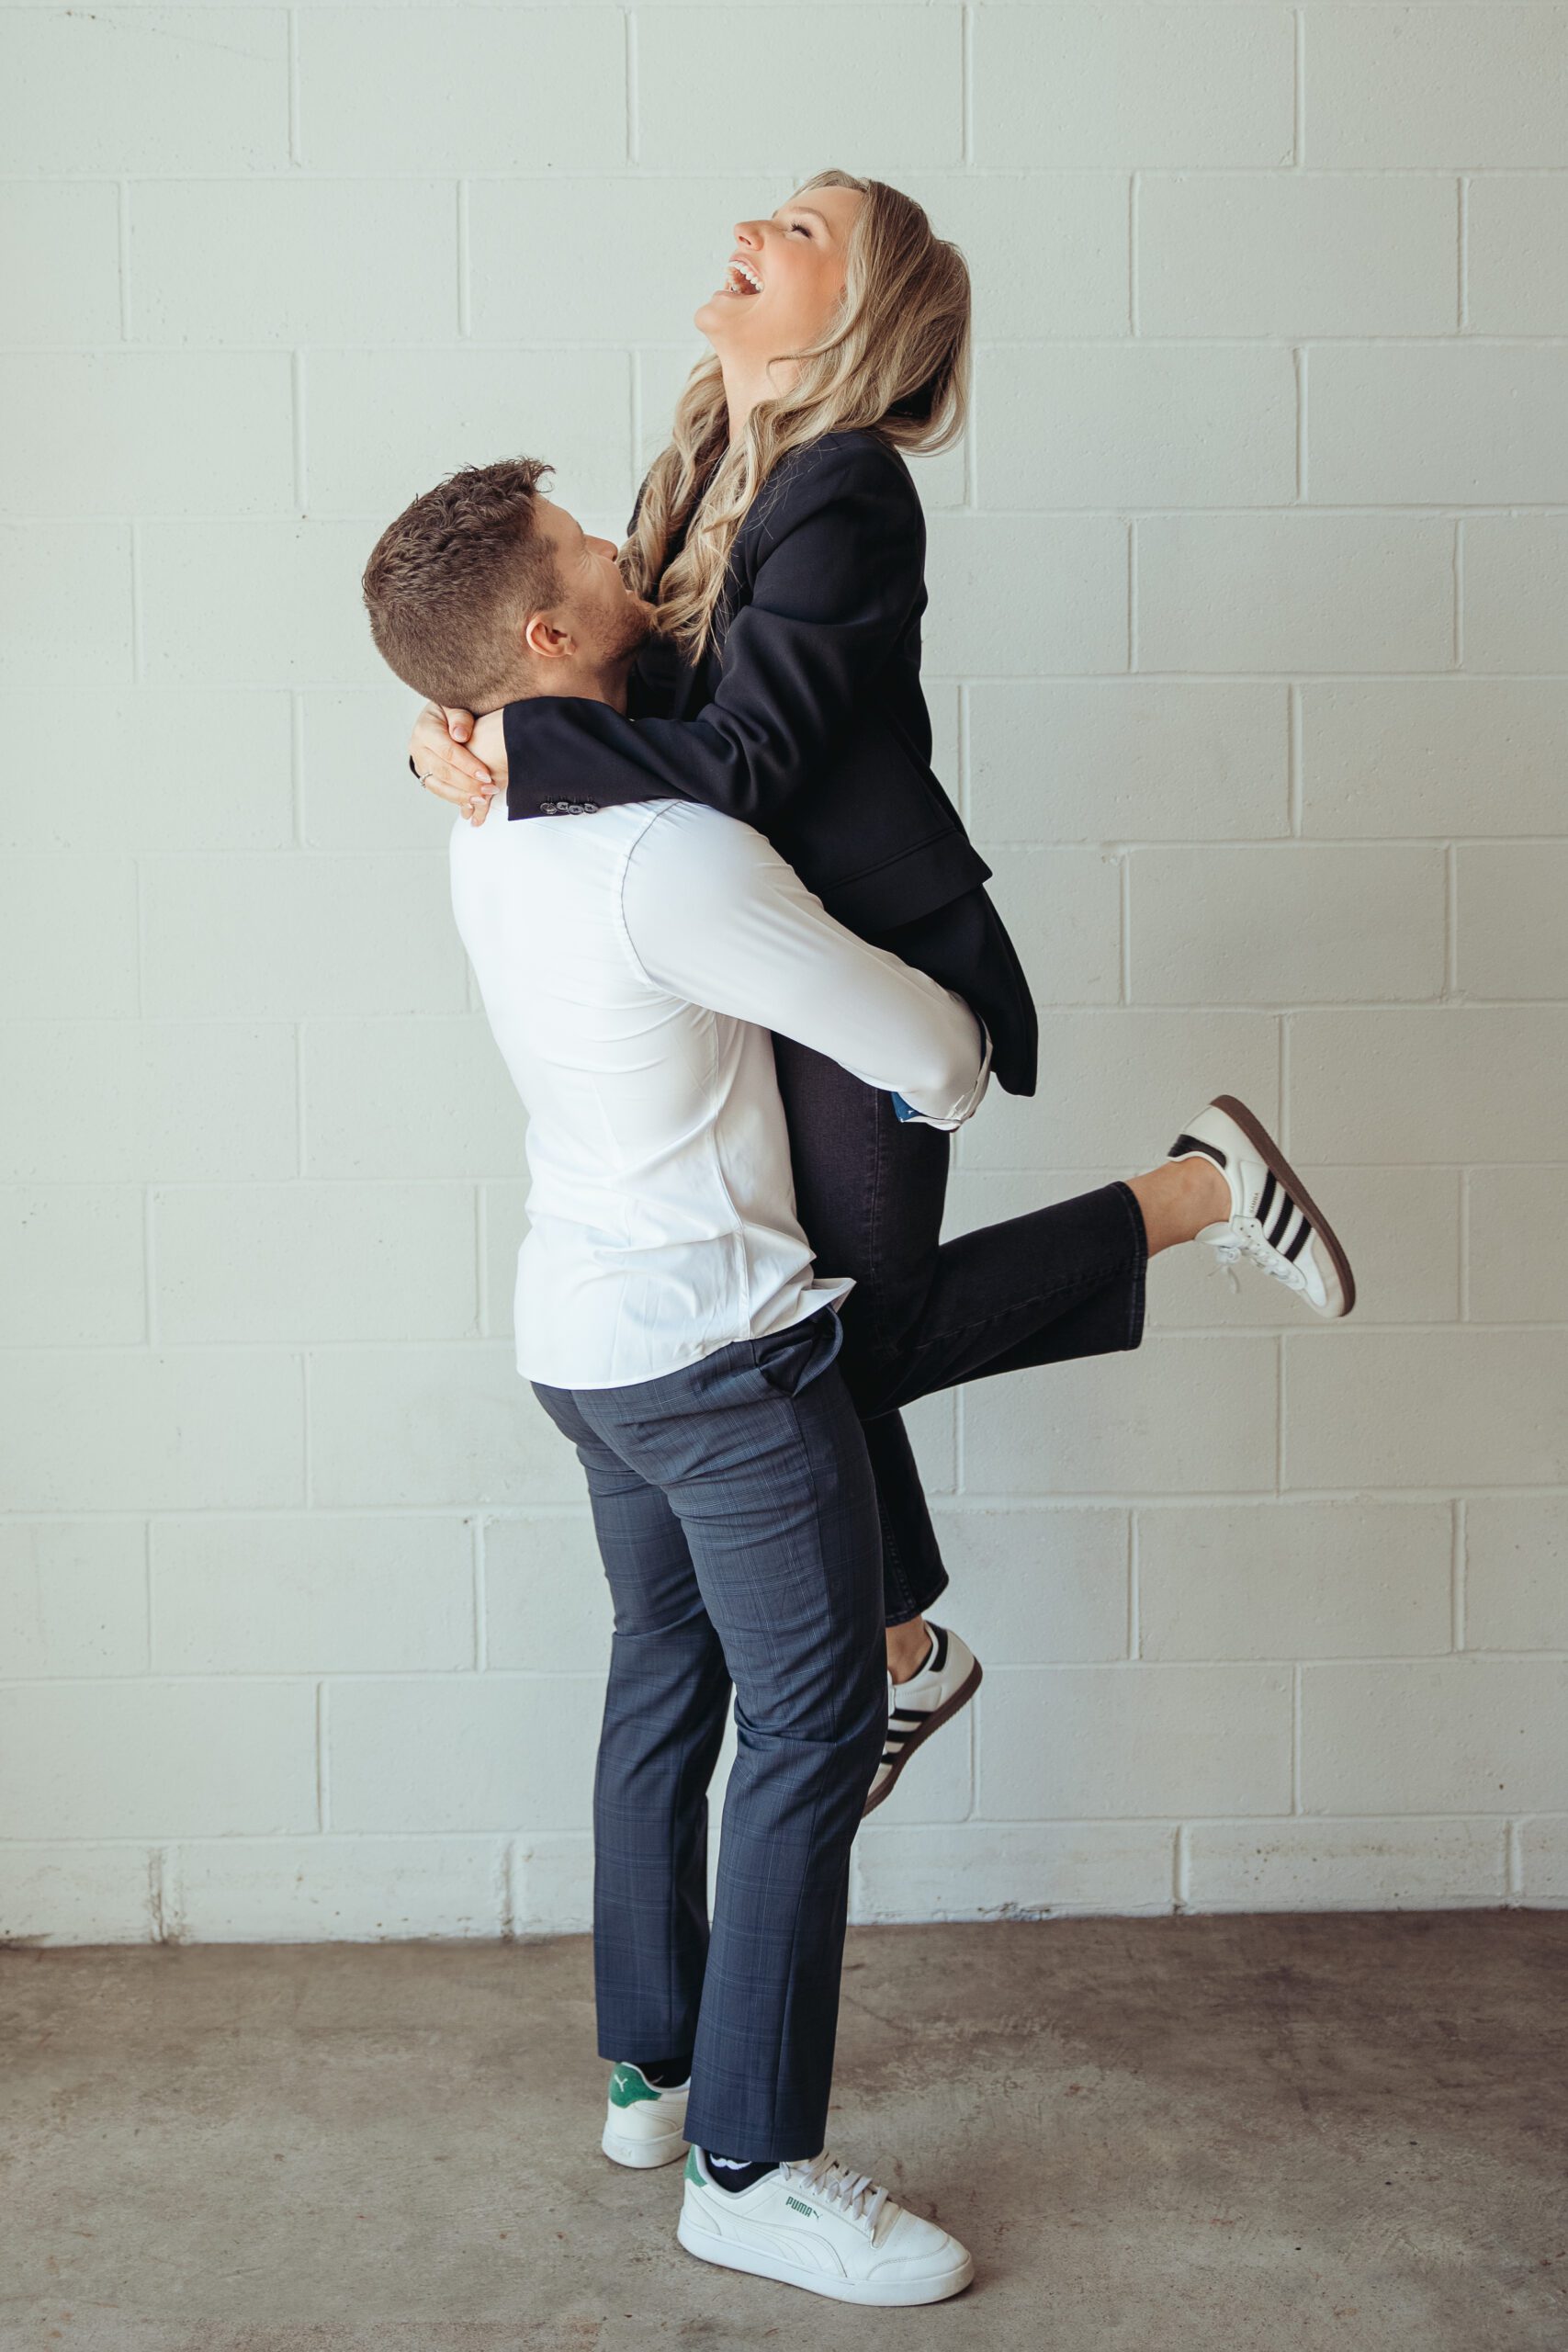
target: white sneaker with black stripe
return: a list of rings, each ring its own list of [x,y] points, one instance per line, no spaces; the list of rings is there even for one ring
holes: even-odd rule
[[[1337,1236],[1275,1142],[1254,1114],[1236,1098],[1222,1094],[1188,1125],[1169,1149],[1168,1163],[1202,1153],[1220,1169],[1231,1192],[1231,1216],[1201,1228],[1195,1238],[1212,1246],[1220,1263],[1231,1264],[1243,1258],[1295,1293],[1316,1315],[1338,1318],[1351,1311],[1357,1295],[1352,1270]]]
[[[601,2142],[603,2152],[615,2162],[633,2168],[653,2168],[673,2162],[685,2154],[684,2122],[690,2083],[665,2088],[650,2083],[634,2063],[623,2062],[613,2067],[609,2083],[606,2120]]]
[[[739,2192],[718,2188],[695,2145],[689,2154],[677,2237],[686,2250],[709,2263],[802,2288],[828,2298],[868,2306],[908,2307],[937,2302],[961,2291],[973,2278],[973,2257],[953,2235],[890,2199],[886,2189],[821,2151],[813,2158],[784,2162]]]
[[[927,1620],[933,1645],[925,1664],[915,1675],[897,1684],[889,1676],[888,1723],[883,1751],[863,1810],[863,1818],[887,1798],[908,1758],[920,1745],[970,1701],[983,1678],[979,1662],[959,1635]]]

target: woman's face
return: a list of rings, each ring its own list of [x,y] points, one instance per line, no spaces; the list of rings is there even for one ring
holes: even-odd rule
[[[722,358],[762,363],[795,353],[814,344],[828,327],[844,290],[846,251],[854,219],[863,199],[858,189],[829,187],[814,188],[780,207],[772,218],[739,220],[734,227],[735,243],[724,282],[695,312],[694,322]]]

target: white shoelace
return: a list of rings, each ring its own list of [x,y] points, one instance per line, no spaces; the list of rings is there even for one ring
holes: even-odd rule
[[[870,2236],[887,2196],[886,2188],[874,2183],[870,2176],[854,2173],[836,2160],[825,2149],[810,2160],[787,2160],[782,2167],[786,2178],[793,2175],[819,2200],[862,2226]]]
[[[1245,1216],[1232,1219],[1227,1235],[1212,1243],[1218,1263],[1228,1267],[1243,1257],[1292,1289],[1303,1289],[1305,1279],[1299,1267],[1274,1250],[1265,1238],[1259,1221],[1254,1217]]]

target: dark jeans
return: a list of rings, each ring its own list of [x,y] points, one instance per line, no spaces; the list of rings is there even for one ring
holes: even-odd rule
[[[893,1625],[924,1612],[949,1582],[899,1408],[936,1390],[1012,1370],[1139,1346],[1143,1331],[1147,1248],[1141,1211],[1130,1188],[1120,1181],[949,1242],[939,1243],[951,1138],[936,1129],[897,1120],[891,1100],[804,1046],[774,1036],[775,1061],[789,1126],[798,1213],[821,1275],[852,1275],[857,1285],[843,1303],[843,1374],[863,1421],[875,1480],[882,1535],[886,1623]]]
[[[728,1346],[675,1373],[623,1388],[568,1391],[536,1384],[535,1393],[582,1460],[615,1614],[594,1788],[594,1957],[599,2053],[611,2061],[693,2053],[686,2135],[700,2145],[754,2159],[810,2156],[823,2145],[836,2035],[850,1852],[886,1729],[886,1687],[876,1499],[858,1419],[839,1370],[840,1318],[824,1309],[781,1332]],[[707,1787],[720,1748],[732,1680],[739,1747],[727,1789],[711,1938],[706,1905]]]

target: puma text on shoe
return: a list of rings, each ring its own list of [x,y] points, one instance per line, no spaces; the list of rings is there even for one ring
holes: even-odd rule
[[[909,2306],[939,2301],[962,2290],[974,2276],[970,2253],[953,2235],[889,2199],[886,2190],[833,2159],[825,2149],[810,2160],[784,2161],[741,2192],[731,2193],[715,2187],[698,2147],[689,2152],[677,2237],[687,2251],[711,2263],[794,2285],[832,2299],[865,2305]]]
[[[684,2122],[689,2084],[665,2088],[649,2084],[637,2065],[624,2061],[615,2066],[610,2076],[606,2119],[601,2143],[604,2153],[615,2162],[635,2168],[655,2168],[679,2159],[685,2152]]]
[[[925,1665],[905,1682],[894,1684],[889,1677],[889,1714],[884,1748],[863,1810],[863,1818],[887,1798],[908,1758],[920,1745],[969,1702],[983,1678],[979,1661],[958,1635],[928,1621],[934,1645]]]
[[[1177,1138],[1167,1156],[1171,1161],[1203,1154],[1219,1168],[1231,1190],[1230,1219],[1204,1227],[1196,1238],[1213,1247],[1219,1263],[1231,1264],[1243,1258],[1298,1295],[1314,1312],[1327,1318],[1342,1317],[1351,1310],[1357,1295],[1352,1270],[1338,1238],[1260,1120],[1235,1097],[1219,1095]]]

